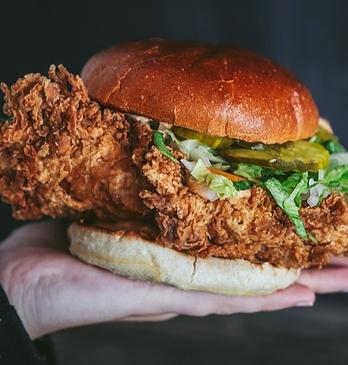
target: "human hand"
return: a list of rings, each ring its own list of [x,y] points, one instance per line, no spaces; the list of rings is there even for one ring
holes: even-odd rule
[[[85,264],[69,254],[65,223],[58,221],[48,221],[24,226],[13,233],[0,247],[0,281],[8,295],[10,302],[14,305],[30,336],[35,338],[54,331],[70,327],[114,320],[161,320],[170,318],[178,314],[197,316],[204,316],[210,314],[226,314],[276,310],[293,306],[310,305],[314,302],[314,292],[300,285],[295,285],[287,289],[268,296],[258,297],[229,297],[199,292],[185,292],[173,287],[131,280],[117,276],[107,271]]]
[[[322,269],[311,269],[302,271],[302,272],[297,282],[302,285],[304,285],[311,289],[315,292],[320,293],[330,293],[342,291],[348,291],[348,257],[336,257],[331,260],[330,265]]]

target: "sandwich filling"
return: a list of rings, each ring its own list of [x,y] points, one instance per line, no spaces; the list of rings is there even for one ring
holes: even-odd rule
[[[104,108],[90,99],[81,79],[62,68],[50,67],[49,78],[36,74],[30,74],[19,80],[11,87],[1,85],[5,95],[5,117],[0,130],[0,196],[12,205],[15,217],[21,219],[36,219],[45,216],[108,220],[131,218],[142,219],[157,229],[157,243],[194,256],[249,260],[253,263],[268,262],[275,266],[290,268],[303,268],[325,265],[331,256],[347,253],[348,245],[348,209],[345,196],[348,191],[348,154],[330,130],[321,126],[311,139],[276,145],[268,145],[205,135],[195,131],[165,124],[132,114],[125,114]]]

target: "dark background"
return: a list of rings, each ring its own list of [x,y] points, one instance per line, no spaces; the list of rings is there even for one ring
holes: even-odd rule
[[[145,1],[124,0],[120,1],[65,1],[38,0],[34,1],[2,1],[0,5],[1,27],[0,80],[11,83],[18,77],[29,72],[46,73],[51,63],[62,63],[73,72],[79,72],[85,61],[95,52],[114,43],[155,36],[225,43],[258,51],[285,66],[307,85],[312,92],[322,115],[330,120],[342,142],[348,145],[348,130],[346,116],[346,108],[348,97],[348,1],[340,0],[313,1],[267,0],[211,1],[207,0]],[[277,313],[204,319],[177,319],[166,324],[101,326],[63,332],[54,337],[61,362],[65,364],[74,363],[95,364],[180,363],[201,364],[226,361],[241,364],[259,363],[264,364],[346,364],[348,360],[346,348],[348,337],[348,301],[344,295],[319,297],[319,304],[315,310],[294,309]],[[10,217],[10,210],[4,205],[0,205],[1,239],[17,224]]]

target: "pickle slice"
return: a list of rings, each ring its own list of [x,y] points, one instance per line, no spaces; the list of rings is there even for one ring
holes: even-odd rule
[[[312,137],[315,143],[316,142],[326,142],[332,140],[337,140],[337,137],[325,128],[320,126],[318,129],[317,133]]]
[[[231,139],[226,137],[216,137],[204,134],[193,130],[180,127],[176,126],[175,126],[171,129],[176,136],[183,139],[191,139],[196,140],[214,149],[221,149],[230,147],[235,142]]]
[[[307,171],[316,172],[327,167],[329,158],[329,154],[327,150],[319,144],[305,141],[297,141],[293,142],[289,142],[282,145],[262,145],[265,147],[261,150],[238,148],[230,148],[222,151],[222,155],[231,161],[235,161],[256,164],[267,167],[275,168],[284,171],[296,171],[303,172]]]
[[[308,171],[315,172],[328,166],[329,154],[327,150],[318,143],[303,141],[288,142],[284,144],[267,145],[260,143],[249,143],[232,139],[225,137],[216,137],[207,135],[190,129],[175,126],[171,129],[177,137],[184,139],[194,139],[214,149],[219,149],[221,154],[228,159],[232,161],[256,164],[267,167],[272,167],[284,171],[296,171],[303,172]],[[325,140],[329,137],[330,133],[319,128],[320,137]]]

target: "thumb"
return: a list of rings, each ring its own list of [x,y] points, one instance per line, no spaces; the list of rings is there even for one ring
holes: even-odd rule
[[[315,298],[315,294],[309,289],[300,285],[295,285],[270,295],[249,297],[231,297],[199,292],[186,292],[173,288],[170,297],[166,300],[164,295],[162,297],[165,301],[163,305],[169,313],[176,313],[195,316],[203,316],[211,314],[223,314],[246,313],[251,313],[261,311],[265,311],[278,310],[295,306],[308,306],[313,305]]]

